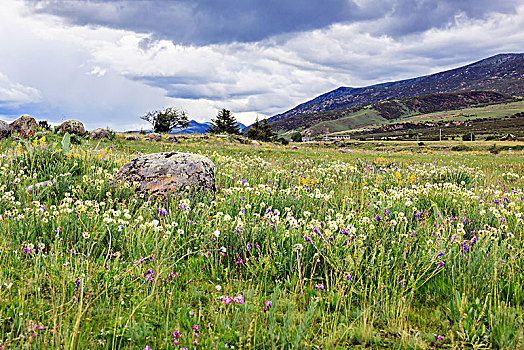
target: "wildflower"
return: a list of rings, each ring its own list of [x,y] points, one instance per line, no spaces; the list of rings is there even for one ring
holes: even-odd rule
[[[322,289],[322,291],[325,287],[326,286],[322,283],[318,284],[314,284],[316,285],[314,287],[318,289]]]
[[[216,238],[219,238],[220,234],[220,232],[218,229],[214,231],[213,234]]]
[[[272,306],[272,301],[270,300],[267,301],[266,302],[265,300],[264,305],[269,308],[270,307]]]
[[[299,243],[297,243],[296,245],[295,243],[293,250],[297,252],[301,251],[302,249],[303,251],[303,245]]]
[[[221,247],[219,250],[223,253],[226,253],[227,249],[225,247]]]
[[[176,340],[177,340],[181,338],[182,337],[182,333],[179,331],[177,330],[173,332],[172,331],[171,336]]]
[[[240,304],[244,304],[244,299],[242,295],[240,294],[237,295],[237,296],[233,298],[233,301],[235,301],[235,303]]]
[[[197,331],[198,331],[199,327],[198,323],[197,325],[192,325],[191,328]]]
[[[218,292],[219,291],[223,288],[219,285],[216,285],[215,288]]]
[[[189,310],[189,315],[192,316],[196,315],[195,314],[195,313],[192,309],[190,312]]]

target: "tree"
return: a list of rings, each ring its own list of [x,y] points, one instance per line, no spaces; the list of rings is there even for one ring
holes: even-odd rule
[[[248,131],[247,134],[248,138],[256,140],[265,141],[272,141],[276,134],[272,130],[271,126],[265,118],[261,124],[257,118],[255,122]]]
[[[180,111],[173,107],[169,107],[161,111],[157,111],[149,112],[145,115],[140,118],[145,120],[152,124],[154,131],[158,133],[169,133],[172,129],[177,127],[181,128],[185,128],[189,125],[189,121],[187,116],[184,111]]]
[[[294,132],[291,136],[291,140],[294,142],[302,142],[302,136],[300,132],[298,131],[296,132]]]
[[[218,112],[216,119],[212,119],[209,129],[205,131],[216,134],[221,133],[234,134],[241,135],[240,127],[236,119],[228,109],[223,109]]]

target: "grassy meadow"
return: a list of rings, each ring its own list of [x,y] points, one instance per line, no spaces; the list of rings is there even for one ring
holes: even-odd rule
[[[0,349],[361,349],[524,348],[524,222],[524,154],[520,151],[492,153],[481,147],[470,152],[454,152],[445,147],[421,150],[382,146],[381,150],[361,148],[345,152],[320,145],[297,144],[298,149],[270,144],[244,145],[227,138],[186,137],[176,144],[123,140],[122,135],[111,141],[84,141],[65,154],[55,134],[26,141],[0,141]],[[217,197],[179,193],[163,201],[136,194],[131,184],[112,186],[112,179],[118,168],[141,153],[180,151],[204,154],[216,164]],[[53,185],[28,192],[25,187],[49,179]]]

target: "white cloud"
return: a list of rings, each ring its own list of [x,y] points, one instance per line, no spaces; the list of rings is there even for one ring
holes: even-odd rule
[[[4,74],[0,73],[0,106],[4,107],[15,108],[25,104],[34,103],[40,102],[42,100],[41,93],[37,89],[30,87],[22,85],[22,84],[10,81],[8,77]]]

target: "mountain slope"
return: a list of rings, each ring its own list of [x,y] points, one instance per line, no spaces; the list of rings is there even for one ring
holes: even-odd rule
[[[451,93],[433,94],[375,103],[364,107],[357,107],[343,111],[333,111],[294,116],[274,122],[272,126],[275,131],[288,132],[286,131],[310,129],[304,133],[312,137],[321,133],[329,133],[353,129],[371,125],[377,125],[386,124],[393,120],[411,116],[482,105],[490,105],[516,101],[511,96],[495,92],[483,91],[473,91],[471,92]]]
[[[524,96],[524,54],[500,54],[469,65],[447,71],[421,77],[393,82],[384,83],[366,87],[356,88],[341,87],[300,105],[284,113],[276,115],[267,120],[271,123],[298,115],[332,111],[340,111],[384,101],[421,95],[450,92],[471,91],[477,90],[494,91],[517,96]]]

